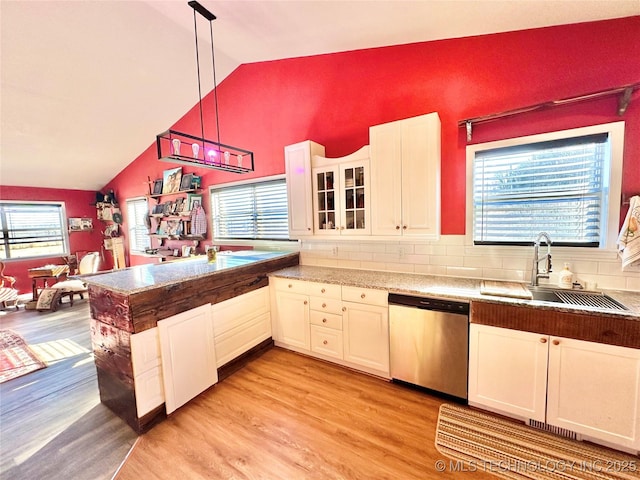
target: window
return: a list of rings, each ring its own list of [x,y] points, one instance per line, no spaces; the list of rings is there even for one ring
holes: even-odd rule
[[[288,210],[286,186],[285,179],[280,179],[215,188],[211,189],[211,198],[214,238],[229,239],[288,240]]]
[[[0,223],[1,235],[0,239],[2,247],[0,258],[5,259],[29,258],[33,257],[67,255],[69,251],[68,244],[68,237],[63,203],[16,202],[0,202]]]
[[[151,246],[150,242],[149,231],[146,222],[148,218],[148,204],[146,198],[134,198],[126,201],[129,245],[131,252],[143,252]]]
[[[620,183],[619,175],[622,153],[616,144],[620,142],[623,130],[587,128],[470,146],[472,184],[471,201],[473,243],[477,245],[531,245],[539,232],[548,232],[554,245],[578,247],[605,247],[612,223],[611,217],[617,222],[617,213]]]

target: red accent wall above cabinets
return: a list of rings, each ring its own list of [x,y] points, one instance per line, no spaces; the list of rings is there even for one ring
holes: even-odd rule
[[[325,145],[327,156],[344,156],[368,143],[368,126],[435,111],[439,112],[442,123],[442,234],[463,234],[465,230],[465,135],[457,125],[459,120],[606,89],[640,81],[640,16],[619,19],[347,52],[242,65],[220,84],[218,94],[222,142],[255,151],[256,172],[243,176],[204,170],[203,186],[284,172],[283,146],[309,139]],[[616,114],[616,97],[511,118],[481,125],[474,129],[474,142],[621,120]],[[621,118],[627,122],[625,147],[623,194],[640,192],[640,92],[635,92],[626,114]],[[145,193],[143,181],[149,176],[154,178],[171,165],[157,161],[151,146],[109,184],[122,199]],[[199,132],[198,112],[195,107],[173,125],[176,130]],[[216,137],[212,94],[204,99],[206,138]]]
[[[102,243],[101,224],[97,221],[95,204],[96,200],[96,191],[91,191],[9,186],[0,186],[0,200],[34,201],[45,202],[64,202],[67,217],[87,217],[93,219],[94,230],[90,232],[74,232],[69,235],[70,253],[75,253],[81,251],[101,251]],[[25,260],[11,260],[6,262],[5,275],[16,277],[17,281],[15,287],[22,293],[27,293],[31,291],[31,280],[27,274],[28,269],[49,264],[64,264],[62,256]]]

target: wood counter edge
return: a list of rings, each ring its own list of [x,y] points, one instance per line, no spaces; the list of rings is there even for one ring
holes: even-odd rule
[[[584,313],[566,312],[550,309],[541,309],[534,306],[499,304],[475,300],[471,301],[470,322],[474,324],[479,324],[547,335],[556,336],[592,342],[640,349],[640,321],[632,319],[627,319],[595,312]]]

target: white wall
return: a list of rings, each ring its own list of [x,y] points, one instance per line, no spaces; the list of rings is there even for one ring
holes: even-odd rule
[[[490,247],[474,247],[466,244],[465,235],[447,235],[434,242],[418,241],[414,242],[404,241],[354,241],[305,240],[301,242],[300,264],[307,265],[441,275],[472,278],[529,282],[533,256],[533,247],[504,247],[499,249]],[[558,274],[566,262],[570,263],[570,267],[574,274],[574,279],[590,289],[606,289],[640,291],[640,266],[622,273],[621,263],[614,252],[602,252],[589,249],[552,248],[553,271],[549,280],[541,279],[540,284],[550,283],[557,286]],[[543,246],[540,252],[547,252]]]

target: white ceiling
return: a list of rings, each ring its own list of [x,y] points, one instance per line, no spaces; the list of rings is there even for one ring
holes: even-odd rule
[[[193,11],[184,0],[129,0],[57,1],[1,0],[1,76],[0,185],[28,186],[98,190],[155,141],[155,135],[169,127],[198,101],[194,57]],[[640,15],[640,0],[405,0],[243,1],[199,1],[219,18],[214,22],[217,80],[221,80],[240,64],[268,60],[579,22]],[[209,63],[201,76],[206,92],[212,88]],[[208,42],[208,23],[199,17],[198,27],[203,41]],[[201,65],[211,58],[202,56]]]

